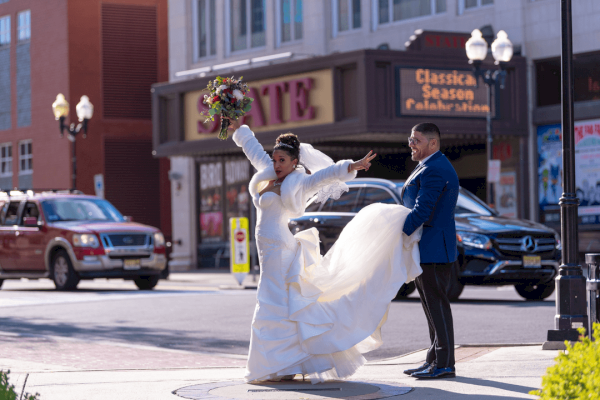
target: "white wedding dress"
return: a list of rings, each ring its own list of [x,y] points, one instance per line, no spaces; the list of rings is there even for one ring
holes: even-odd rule
[[[295,374],[307,374],[313,383],[348,377],[367,361],[361,354],[375,349],[382,344],[381,328],[386,320],[389,304],[403,283],[412,280],[421,273],[418,245],[421,229],[408,238],[401,231],[409,210],[403,206],[379,204],[373,204],[365,208],[346,226],[337,242],[323,258],[319,253],[318,231],[314,228],[292,235],[287,223],[292,214],[285,207],[281,196],[272,192],[266,192],[257,198],[257,214],[256,237],[261,267],[261,273],[257,296],[257,303],[252,324],[246,381],[260,381]]]
[[[319,234],[314,228],[293,235],[288,228],[288,220],[303,215],[308,198],[318,194],[320,199],[339,196],[343,182],[352,179],[357,173],[347,171],[352,160],[343,160],[329,166],[325,163],[309,174],[301,167],[288,174],[281,185],[281,195],[271,192],[260,194],[260,188],[264,183],[277,178],[271,160],[247,125],[242,125],[233,135],[232,140],[242,149],[258,172],[252,178],[248,188],[257,211],[257,220],[255,232],[261,270],[256,306],[251,328],[251,337],[245,381],[261,381],[294,374],[307,374],[313,383],[349,377],[367,360],[361,354],[378,348],[382,342],[380,329],[386,320],[389,304],[403,283],[412,280],[421,273],[418,244],[422,227],[408,237],[401,232],[409,209],[397,205],[373,204],[361,210],[342,232],[336,243],[323,258],[319,252]]]

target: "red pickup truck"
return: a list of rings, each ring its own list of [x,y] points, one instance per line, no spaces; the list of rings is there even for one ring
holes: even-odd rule
[[[39,192],[41,193],[12,191],[0,193],[0,287],[5,279],[35,278],[51,278],[58,290],[74,290],[81,279],[116,278],[133,280],[139,289],[146,290],[154,288],[167,264],[165,239],[161,231],[153,227],[128,221],[111,203],[100,198],[67,191]]]

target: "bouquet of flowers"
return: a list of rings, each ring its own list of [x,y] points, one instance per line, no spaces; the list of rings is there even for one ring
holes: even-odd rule
[[[212,81],[210,81],[207,87],[209,94],[205,95],[203,102],[209,108],[200,114],[206,117],[205,122],[214,121],[215,115],[220,114],[221,117],[225,117],[233,119],[237,119],[245,115],[251,108],[251,104],[254,99],[246,96],[249,91],[248,85],[242,82],[242,77],[236,80],[234,77],[228,78],[218,76]],[[223,140],[228,139],[227,130],[230,124],[229,120],[225,118],[221,118],[221,125],[220,132],[218,137]]]

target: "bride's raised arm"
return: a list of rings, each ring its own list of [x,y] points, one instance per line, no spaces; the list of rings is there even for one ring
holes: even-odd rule
[[[259,171],[273,165],[272,160],[271,159],[248,126],[246,125],[238,126],[239,123],[233,126],[237,128],[232,137],[237,146],[242,147],[243,151],[254,167]]]
[[[342,160],[338,162],[311,174],[304,182],[304,189],[308,192],[316,192],[325,186],[333,184],[337,182],[345,182],[355,178],[358,170],[368,170],[371,165],[370,162],[376,155],[371,151],[362,159],[355,162],[351,160]]]

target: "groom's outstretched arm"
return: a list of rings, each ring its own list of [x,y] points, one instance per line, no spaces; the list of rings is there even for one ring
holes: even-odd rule
[[[415,201],[415,205],[407,217],[402,231],[409,236],[420,226],[429,220],[442,193],[447,185],[447,181],[443,177],[440,171],[434,168],[425,168],[420,177],[420,187]]]

